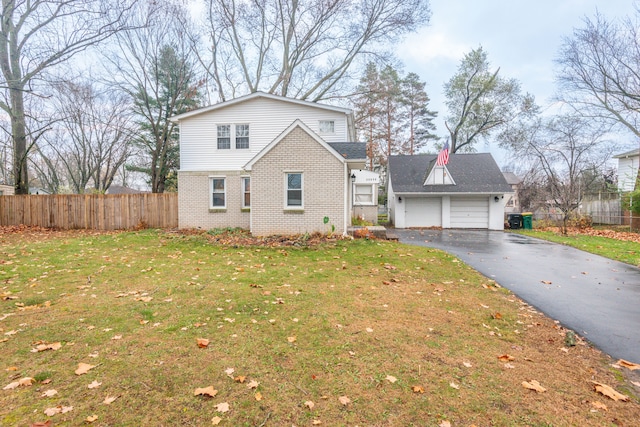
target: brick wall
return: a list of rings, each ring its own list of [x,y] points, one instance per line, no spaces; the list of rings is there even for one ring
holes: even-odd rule
[[[248,174],[237,171],[228,171],[184,172],[180,171],[178,175],[178,220],[180,228],[190,228],[199,227],[205,229],[235,227],[250,229],[250,213],[242,211],[241,176],[248,176]],[[226,177],[226,210],[210,210],[210,201],[211,197],[209,180],[209,176]]]
[[[252,234],[257,235],[288,234],[297,234],[329,231],[332,223],[337,233],[342,233],[345,229],[344,218],[345,165],[302,129],[298,127],[293,130],[265,155],[253,165],[251,173],[252,179]],[[285,177],[286,172],[303,172],[303,211],[288,210],[284,207],[286,194]],[[324,225],[323,220],[325,216],[329,217],[329,223]]]

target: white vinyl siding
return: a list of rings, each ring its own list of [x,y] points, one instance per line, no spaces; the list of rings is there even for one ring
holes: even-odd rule
[[[349,141],[347,126],[347,115],[340,112],[282,101],[263,98],[255,98],[250,100],[223,108],[184,119],[180,123],[180,170],[187,171],[227,170],[241,170],[244,165],[295,121],[299,119],[320,135],[319,124],[321,120],[335,121],[335,133],[321,135],[326,142],[342,142]],[[247,124],[250,118],[250,143],[248,149],[235,149],[235,141],[230,150],[217,150],[217,144],[211,142],[217,140],[217,124]]]
[[[489,227],[489,197],[485,196],[471,197],[453,197],[452,195],[451,200],[450,214],[451,222],[450,224],[451,228],[474,228],[485,229]]]

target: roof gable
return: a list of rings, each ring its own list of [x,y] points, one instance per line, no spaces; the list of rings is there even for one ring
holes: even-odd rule
[[[464,194],[473,193],[487,194],[492,193],[512,193],[511,187],[507,182],[491,154],[487,153],[473,153],[469,154],[451,154],[446,169],[455,185],[434,184],[437,182],[428,180],[432,172],[436,170],[435,163],[437,155],[429,154],[390,156],[389,161],[389,178],[395,193],[460,193]]]
[[[423,186],[432,185],[456,185],[453,179],[446,166],[446,165],[441,166],[437,165],[436,166],[432,166],[424,182]],[[432,160],[430,163],[431,164],[435,163]]]
[[[257,91],[253,93],[230,100],[221,102],[210,106],[201,108],[171,117],[170,120],[176,122],[195,116],[207,113],[252,100],[258,98],[263,98],[300,105],[332,111],[343,113],[349,116],[353,113],[350,109],[323,104],[297,99],[280,96]]]
[[[342,163],[343,163],[347,160],[341,155],[299,119],[297,119],[275,139],[265,147],[244,166],[244,170],[251,170],[253,165],[270,151],[290,133],[296,128],[299,127],[313,138],[317,142],[321,145]]]

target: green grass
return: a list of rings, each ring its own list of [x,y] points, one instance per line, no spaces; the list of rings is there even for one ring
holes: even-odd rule
[[[595,254],[636,266],[640,265],[640,244],[635,242],[618,240],[606,237],[577,234],[564,235],[548,231],[524,230],[518,230],[517,232],[523,234],[542,239],[570,246]]]
[[[604,356],[585,346],[575,346],[569,355],[559,351],[562,329],[445,252],[387,242],[361,240],[332,242],[310,247],[246,247],[213,245],[205,236],[189,236],[153,231],[102,235],[0,236],[0,334],[1,387],[26,376],[36,379],[35,385],[0,391],[0,425],[29,425],[47,420],[44,409],[59,406],[74,406],[72,411],[52,416],[54,426],[83,425],[87,416],[99,416],[94,425],[211,425],[211,418],[219,415],[228,426],[312,425],[314,419],[327,426],[354,425],[437,425],[445,419],[456,425],[520,425],[525,418],[529,425],[611,425],[612,416],[591,412],[587,402],[598,398],[588,380],[593,378],[619,388],[626,384],[612,373]],[[618,421],[632,424],[640,415],[640,405],[635,401],[607,403]],[[521,387],[522,380],[538,379],[551,392],[539,395]],[[506,369],[496,356],[506,353],[515,354],[514,369]],[[194,396],[194,389],[211,386],[219,391],[215,397]],[[41,342],[63,344],[59,350],[31,352]],[[73,374],[80,362],[96,366],[85,375]],[[557,407],[558,392],[569,388],[572,396]],[[227,401],[232,409],[225,413],[216,412],[216,405]],[[210,339],[208,348],[198,348],[198,337]],[[50,388],[59,392],[53,397],[41,397]],[[107,396],[118,398],[108,406],[102,402]],[[337,398],[347,396],[352,402],[344,406]],[[426,393],[412,392],[415,385],[423,386]],[[252,379],[259,383],[256,389],[246,387]],[[102,384],[96,388],[87,388],[94,380]],[[313,410],[304,404],[313,401]]]

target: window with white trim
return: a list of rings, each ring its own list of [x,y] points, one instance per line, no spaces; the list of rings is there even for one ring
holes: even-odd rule
[[[231,125],[217,125],[217,149],[230,149],[231,133]]]
[[[301,208],[303,205],[303,174],[298,172],[294,173],[286,173],[286,206],[292,208]]]
[[[374,205],[374,185],[370,184],[355,184],[354,193],[354,200],[355,204],[362,205]]]
[[[211,197],[210,202],[210,208],[215,209],[226,209],[226,187],[225,178],[221,177],[211,177],[210,180]]]
[[[242,192],[242,208],[250,208],[250,177],[243,177],[241,178]]]
[[[319,130],[321,134],[331,134],[335,133],[335,121],[333,120],[320,120],[319,123]]]
[[[249,149],[249,124],[236,124],[235,127],[235,138],[236,144],[235,149]]]

